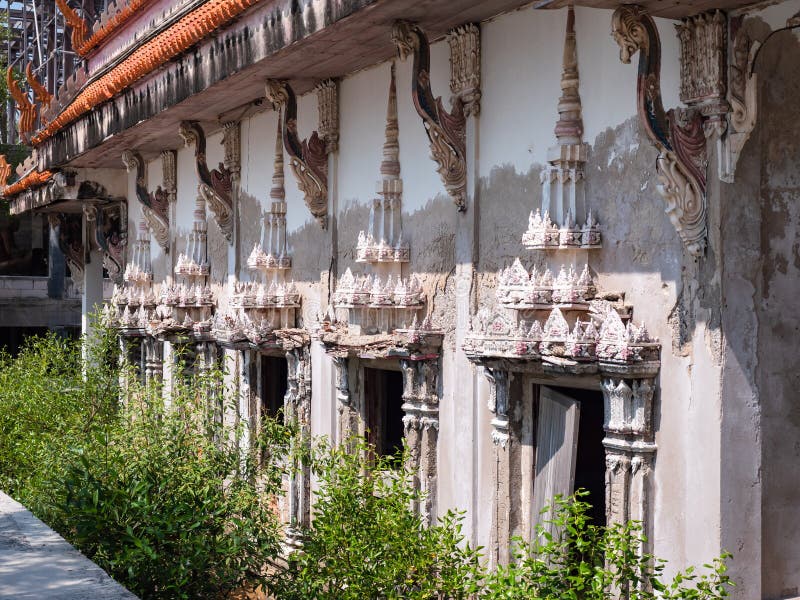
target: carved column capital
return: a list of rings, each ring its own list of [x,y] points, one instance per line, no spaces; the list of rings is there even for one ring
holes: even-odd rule
[[[726,97],[726,71],[727,18],[720,10],[685,18],[676,28],[680,44],[680,100],[690,106],[698,108],[703,117],[716,121],[722,120],[729,109]]]
[[[481,74],[480,67],[481,61],[480,28],[478,24],[466,24],[452,29],[446,37],[450,47],[450,88],[453,94],[462,101],[465,116],[478,115],[480,111],[481,85]]]
[[[338,151],[339,135],[339,106],[338,83],[332,79],[327,79],[316,86],[315,90],[317,95],[318,103],[319,122],[318,131],[320,136],[325,143],[325,149],[328,154]]]
[[[506,370],[484,367],[483,371],[490,384],[490,390],[488,408],[494,415],[491,422],[493,429],[491,436],[494,444],[505,447],[509,440],[509,411],[510,389],[510,374]]]
[[[350,406],[351,400],[351,394],[349,386],[349,373],[348,375],[349,362],[346,357],[332,357],[336,375],[336,395],[338,407],[340,413],[346,406]]]
[[[238,177],[241,169],[241,127],[239,121],[230,121],[223,123],[223,139],[224,153],[223,166],[233,175]]]

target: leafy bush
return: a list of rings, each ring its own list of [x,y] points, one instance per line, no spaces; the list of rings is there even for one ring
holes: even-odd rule
[[[118,398],[117,371],[105,362],[105,357],[113,353],[114,345],[111,336],[103,335],[98,337],[92,351],[97,366],[83,373],[80,341],[65,339],[52,334],[41,338],[29,337],[16,359],[4,352],[0,353],[0,488],[17,498],[42,518],[49,520],[49,511],[58,490],[52,487],[52,482],[64,474],[64,459],[70,448],[83,442],[97,425],[114,418]]]
[[[404,471],[395,469],[404,457],[367,459],[370,453],[364,444],[354,441],[339,448],[321,450],[315,454],[312,467],[319,480],[320,488],[314,504],[314,520],[305,534],[302,553],[293,554],[285,567],[276,571],[268,586],[275,596],[283,600],[317,599],[322,600],[405,599],[468,598],[477,590],[478,554],[465,543],[458,514],[448,513],[436,526],[426,527],[421,517],[412,510],[412,503],[420,500]]]
[[[292,433],[272,420],[265,421],[261,434],[251,438],[251,451],[243,452],[240,446],[241,427],[221,422],[222,406],[211,407],[208,399],[221,398],[222,372],[213,372],[173,384],[167,409],[160,386],[143,387],[117,367],[113,334],[102,332],[82,361],[80,345],[53,337],[31,341],[17,359],[0,356],[0,485],[28,505],[33,511],[123,584],[143,598],[217,598],[235,590],[253,588],[264,580],[263,566],[280,551],[280,522],[273,508],[283,474],[281,456],[285,455]],[[125,403],[120,404],[120,374],[129,382]],[[268,457],[261,465],[257,459]]]
[[[580,499],[589,493],[580,489],[570,498],[556,498],[552,507],[544,509],[549,518],[545,521],[552,527],[537,526],[538,539],[529,544],[518,539],[514,562],[486,575],[482,598],[489,600],[525,600],[537,598],[552,600],[615,600],[621,596],[634,600],[714,600],[728,597],[729,578],[726,574],[725,555],[704,566],[708,572],[699,575],[693,567],[676,575],[668,582],[662,581],[666,562],[643,552],[644,537],[640,523],[634,522],[604,526],[592,524],[588,514],[591,506]]]
[[[62,502],[64,525],[72,542],[127,587],[144,598],[216,598],[242,588],[252,588],[262,582],[264,565],[280,551],[281,527],[271,502],[280,491],[282,471],[278,460],[257,464],[260,453],[281,456],[289,439],[287,431],[272,421],[265,421],[267,426],[247,453],[240,447],[238,427],[223,423],[207,410],[207,399],[222,380],[220,373],[210,373],[188,383],[177,383],[171,392],[171,407],[165,408],[159,388],[129,394],[129,404],[120,411],[119,418],[105,427],[96,429],[92,440],[72,453],[64,483],[66,492]]]

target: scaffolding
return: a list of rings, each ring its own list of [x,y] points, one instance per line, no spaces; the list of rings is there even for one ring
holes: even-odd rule
[[[54,97],[60,87],[82,61],[72,48],[69,29],[65,28],[64,17],[57,8],[54,0],[0,0],[0,15],[4,17],[7,30],[4,68],[10,65],[21,79],[23,90],[28,88],[24,75],[27,64],[31,63],[33,74]],[[17,117],[14,102],[9,97],[6,101],[6,109],[0,117],[2,121],[2,142],[10,144],[20,143],[15,123]],[[106,0],[73,0],[68,3],[91,25],[105,9]]]

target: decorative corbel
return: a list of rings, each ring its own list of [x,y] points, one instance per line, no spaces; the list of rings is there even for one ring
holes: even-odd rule
[[[327,154],[338,151],[339,131],[339,110],[338,85],[335,80],[329,79],[322,82],[315,87],[318,101],[319,122],[318,131],[320,136],[325,143]]]
[[[71,38],[71,47],[77,49],[83,46],[89,34],[89,27],[85,20],[79,16],[75,10],[69,7],[66,0],[54,0],[63,16],[68,26],[72,29]]]
[[[219,164],[218,169],[210,170],[206,163],[206,140],[204,132],[199,123],[192,121],[183,121],[180,125],[179,133],[187,146],[194,144],[196,168],[200,182],[198,188],[200,193],[213,213],[215,220],[228,241],[232,241],[233,223],[233,198],[232,194],[234,179],[238,177],[226,164]],[[234,138],[238,143],[238,126],[226,128],[225,161],[232,166],[236,165],[235,160],[239,150],[234,151]]]
[[[103,252],[103,264],[110,278],[117,283],[121,283],[124,263],[124,250],[127,240],[127,205],[121,200],[110,205],[91,207],[95,209],[92,218],[94,224],[93,243],[97,248]]]
[[[394,24],[392,32],[392,41],[397,46],[399,57],[403,60],[410,54],[414,54],[412,78],[412,98],[417,112],[422,119],[430,144],[432,158],[438,165],[437,171],[440,175],[447,191],[460,211],[466,210],[466,123],[464,102],[460,96],[454,97],[452,112],[447,112],[443,107],[441,97],[434,98],[430,84],[430,56],[428,39],[418,25],[403,21],[399,21]],[[475,105],[470,110],[475,111]]]
[[[623,5],[614,12],[612,19],[612,35],[620,47],[620,61],[630,63],[633,54],[640,53],[637,83],[637,102],[640,121],[659,154],[657,161],[658,190],[666,202],[666,211],[689,253],[698,257],[704,253],[707,237],[706,214],[706,143],[700,111],[693,109],[664,111],[660,87],[660,38],[653,20],[641,6]]]
[[[446,38],[450,47],[450,65],[451,69],[450,82],[451,92],[463,102],[463,111],[465,116],[478,115],[480,110],[481,86],[481,78],[480,63],[481,59],[480,44],[480,27],[475,24],[465,24],[450,31]]]
[[[122,155],[122,160],[128,172],[136,172],[136,197],[142,205],[143,215],[157,242],[161,246],[165,253],[169,253],[170,241],[169,227],[170,223],[169,215],[170,197],[167,174],[169,170],[171,180],[173,198],[174,194],[175,166],[174,153],[166,152],[162,154],[162,158],[166,155],[172,156],[171,167],[167,168],[168,159],[164,161],[164,188],[158,186],[155,192],[148,192],[147,187],[145,162],[137,152],[130,150],[125,150]]]
[[[20,115],[18,131],[21,138],[27,138],[34,128],[36,113],[35,107],[26,93],[22,91],[14,77],[13,71],[13,67],[8,67],[6,75],[7,86],[9,93],[14,100]]]
[[[758,86],[757,77],[753,69],[756,56],[762,43],[751,38],[746,31],[742,29],[743,16],[731,18],[729,27],[727,100],[730,106],[730,111],[727,116],[727,128],[719,146],[719,167],[721,180],[730,183],[734,183],[735,171],[741,152],[755,127],[757,119],[757,98]]]
[[[299,188],[304,195],[305,202],[310,211],[324,229],[327,225],[328,189],[328,169],[326,143],[315,130],[307,140],[300,141],[297,130],[297,108],[296,97],[290,85],[286,81],[268,80],[266,84],[266,96],[276,110],[283,108],[283,138],[284,146],[289,156],[289,163],[294,174]],[[328,146],[333,142],[329,137]],[[323,93],[329,96],[329,90]],[[330,128],[326,134],[331,135]]]
[[[77,215],[66,215],[59,213],[48,213],[48,220],[51,227],[58,230],[58,245],[64,255],[65,261],[70,270],[71,278],[77,290],[82,290],[84,278],[84,255],[82,239],[82,226],[81,217]]]

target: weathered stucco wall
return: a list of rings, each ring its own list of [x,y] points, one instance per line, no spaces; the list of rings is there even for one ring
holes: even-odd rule
[[[796,495],[800,449],[800,411],[795,400],[800,368],[794,341],[800,322],[795,310],[800,266],[800,222],[796,98],[800,96],[800,44],[791,32],[769,41],[756,67],[762,82],[759,126],[745,149],[734,186],[718,182],[710,159],[709,249],[699,261],[687,256],[655,188],[655,150],[645,138],[636,115],[636,66],[620,64],[617,46],[608,35],[611,11],[577,9],[577,35],[585,136],[591,150],[586,168],[587,204],[601,223],[603,248],[588,255],[600,291],[620,293],[663,346],[655,412],[657,455],[654,468],[654,553],[670,561],[670,569],[706,562],[724,549],[733,551],[734,597],[744,600],[797,594],[800,553]],[[529,214],[542,200],[539,176],[555,138],[565,12],[524,9],[482,24],[482,108],[470,149],[476,149],[471,175],[478,183],[476,306],[494,306],[498,271],[519,256],[528,266],[543,259],[520,245]],[[406,273],[422,274],[434,323],[446,332],[441,374],[438,507],[441,513],[451,507],[466,510],[465,531],[473,542],[486,546],[490,542],[493,450],[485,378],[459,370],[456,322],[456,270],[464,255],[460,241],[473,216],[458,214],[430,160],[428,141],[410,97],[411,62],[396,63],[404,232],[412,250]],[[291,275],[303,292],[303,320],[307,324],[327,306],[332,278],[347,269],[364,270],[353,259],[358,232],[366,227],[381,160],[389,76],[389,62],[346,76],[340,83],[340,151],[331,161],[331,226],[324,232],[310,215],[287,163],[285,170],[289,246],[294,257]],[[242,121],[241,230],[240,280],[251,279],[245,261],[261,233],[261,221],[269,206],[277,114],[267,110]],[[312,343],[312,432],[336,440],[336,401],[332,363],[319,343]],[[184,252],[198,188],[192,147],[178,149],[178,196],[174,229],[178,252]],[[662,41],[662,86],[666,107],[678,105],[678,46],[672,22],[658,20]],[[216,290],[229,274],[229,247],[209,212],[209,253]],[[432,45],[432,88],[448,99],[448,46],[441,41]],[[298,98],[299,137],[308,137],[318,122],[316,93]],[[760,14],[773,28],[781,25],[800,3],[791,2]],[[141,217],[130,173],[127,179],[131,240]],[[151,245],[156,281],[169,275],[170,263],[153,240]],[[208,165],[213,168],[222,160],[221,132],[208,135]],[[161,178],[160,159],[148,164],[148,185],[154,190]]]
[[[760,230],[761,280],[754,299],[758,324],[757,367],[757,385],[761,406],[762,440],[762,593],[764,598],[781,598],[789,595],[796,596],[800,587],[800,521],[798,517],[798,483],[800,479],[800,404],[797,400],[800,387],[800,356],[797,351],[797,336],[800,329],[800,316],[797,312],[800,274],[800,147],[797,142],[800,132],[796,116],[797,100],[800,96],[800,43],[792,33],[781,33],[768,40],[759,59],[758,72],[763,82],[760,93],[762,119],[759,126],[761,150],[760,195],[748,200],[760,206]]]

